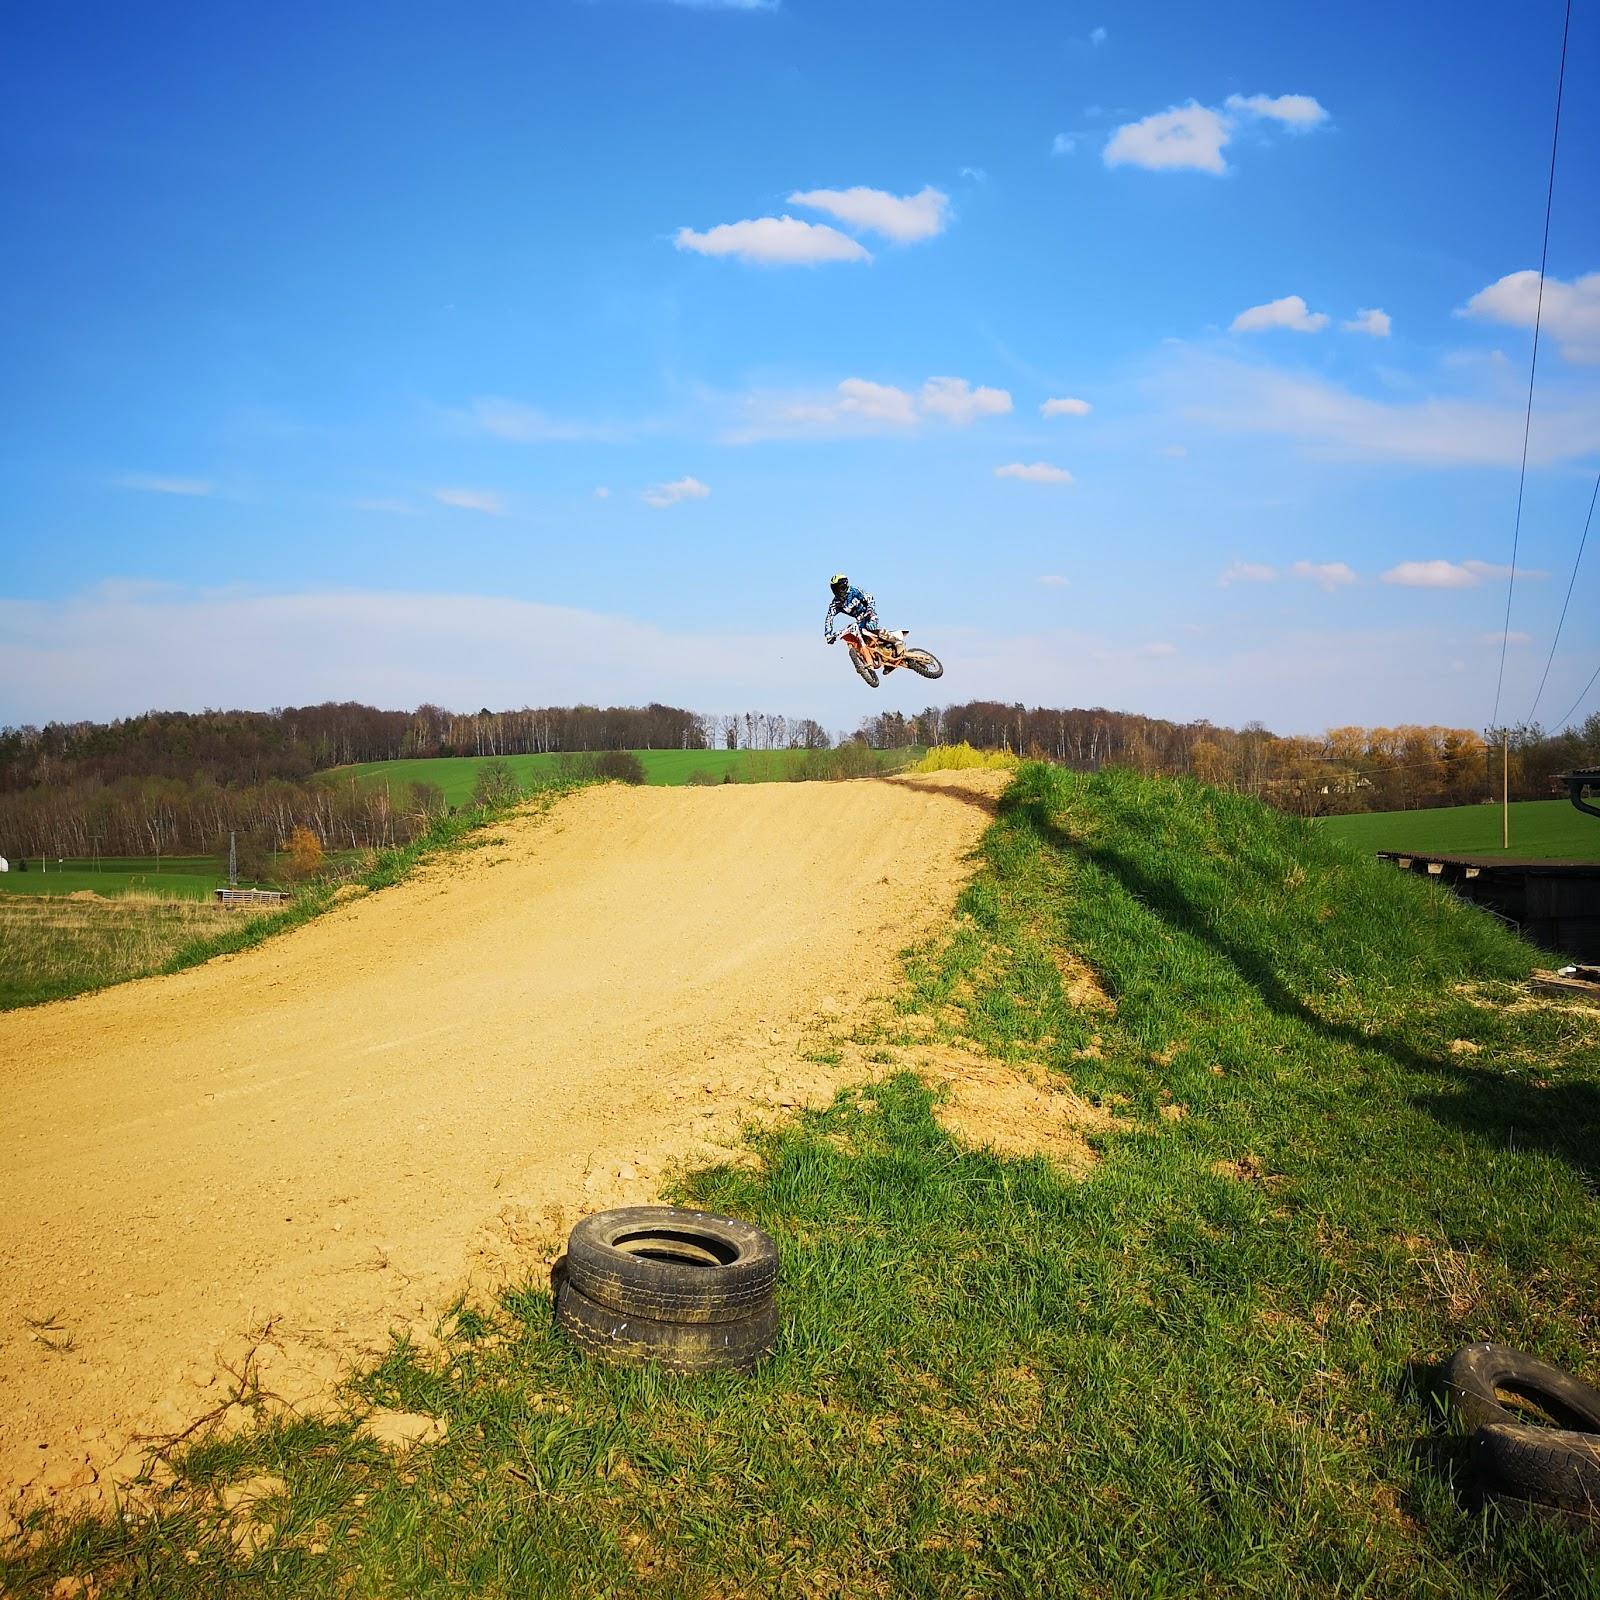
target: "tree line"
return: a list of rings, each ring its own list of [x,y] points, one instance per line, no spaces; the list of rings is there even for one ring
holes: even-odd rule
[[[383,847],[413,838],[444,805],[434,785],[359,784],[329,768],[409,757],[598,752],[658,748],[827,751],[834,741],[817,720],[761,711],[708,714],[657,704],[640,707],[569,707],[454,713],[426,705],[405,713],[348,702],[266,711],[153,712],[107,724],[86,722],[0,728],[0,854],[69,856],[222,853],[232,833],[254,860],[279,850],[298,827],[309,830],[327,850]],[[1200,720],[1180,722],[1101,708],[1054,708],[976,700],[908,715],[890,711],[865,719],[843,744],[880,750],[965,742],[1091,770],[1114,764],[1153,774],[1190,775],[1307,815],[1473,803],[1500,795],[1500,733],[1431,726],[1340,727],[1315,736],[1279,736],[1257,722],[1235,729]],[[1506,730],[1510,793],[1521,799],[1555,796],[1554,773],[1600,763],[1600,712],[1554,737],[1534,725]],[[828,773],[855,770],[835,760]]]

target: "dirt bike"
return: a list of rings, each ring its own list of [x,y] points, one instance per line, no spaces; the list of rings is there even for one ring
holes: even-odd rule
[[[936,679],[942,676],[943,668],[937,657],[925,650],[904,648],[903,642],[908,629],[878,635],[859,628],[846,628],[838,637],[847,645],[854,669],[869,686],[875,688],[880,685],[880,674],[886,675],[899,667],[906,667],[925,678]]]

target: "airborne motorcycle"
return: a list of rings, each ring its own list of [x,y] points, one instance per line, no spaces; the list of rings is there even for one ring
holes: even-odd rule
[[[846,644],[854,669],[869,687],[877,688],[880,683],[880,674],[885,675],[899,667],[906,667],[927,679],[936,679],[942,676],[943,668],[938,658],[926,650],[904,648],[903,642],[908,630],[899,630],[881,635],[883,639],[892,640],[901,647],[897,655],[889,646],[879,642],[879,636],[857,627],[848,627],[839,633],[840,640]]]

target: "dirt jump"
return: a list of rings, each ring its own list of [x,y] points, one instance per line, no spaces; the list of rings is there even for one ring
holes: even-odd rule
[[[229,1397],[253,1385],[289,1404],[305,1403],[403,1327],[423,1338],[462,1286],[520,1277],[544,1262],[581,1212],[654,1195],[669,1166],[727,1152],[745,1115],[828,1093],[829,1069],[804,1060],[806,1041],[896,984],[899,952],[948,919],[998,784],[997,774],[948,774],[893,780],[684,789],[603,786],[490,829],[482,846],[441,858],[399,887],[354,899],[290,935],[188,972],[0,1017],[0,1501],[18,1489],[94,1499],[134,1471],[149,1439],[175,1435],[202,1417],[229,1419]]]

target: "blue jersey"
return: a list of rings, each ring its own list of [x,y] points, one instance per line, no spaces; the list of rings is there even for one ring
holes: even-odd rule
[[[878,622],[873,596],[852,585],[848,587],[843,598],[833,598],[825,616],[824,633],[830,642],[834,639],[833,620],[838,614],[854,618],[864,626],[876,629]]]

